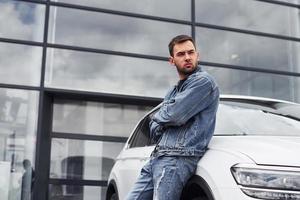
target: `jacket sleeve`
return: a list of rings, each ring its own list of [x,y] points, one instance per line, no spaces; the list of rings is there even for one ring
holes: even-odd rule
[[[151,120],[149,124],[150,128],[150,137],[153,141],[157,141],[160,136],[162,135],[163,131],[163,127],[156,122],[152,120]]]
[[[205,77],[196,78],[187,84],[185,90],[184,90],[168,100],[164,101],[159,111],[154,115],[153,120],[160,125],[165,127],[170,126],[180,126],[186,123],[188,120],[211,104],[212,101],[214,101],[213,94],[213,85],[212,81]]]

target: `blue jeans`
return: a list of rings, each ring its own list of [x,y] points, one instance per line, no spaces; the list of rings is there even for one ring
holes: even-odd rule
[[[128,200],[179,200],[183,189],[188,180],[194,173],[196,169],[199,157],[172,156],[162,156],[158,157],[151,157],[150,161],[142,168],[141,173],[131,192],[130,192],[126,198]]]

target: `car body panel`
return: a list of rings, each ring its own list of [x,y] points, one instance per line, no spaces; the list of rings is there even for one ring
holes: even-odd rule
[[[256,164],[263,165],[293,166],[300,166],[300,159],[295,158],[299,158],[300,152],[300,137],[296,137],[290,136],[286,137],[280,136],[234,136],[230,137],[226,136],[223,137],[215,136],[211,142],[208,148],[215,149],[226,149],[226,151],[239,152],[246,155],[253,160]]]
[[[254,162],[244,154],[238,154],[226,151],[220,150],[209,149],[200,161],[199,161],[197,169],[195,173],[198,177],[199,176],[205,180],[209,186],[213,194],[215,200],[253,200],[253,198],[246,196],[243,193],[237,185],[229,169],[234,165],[238,163],[247,163],[251,164]]]
[[[237,164],[250,164],[258,166],[279,166],[290,167],[295,167],[300,168],[300,133],[293,133],[294,136],[284,136],[285,132],[280,136],[273,136],[268,134],[260,133],[260,135],[256,135],[252,132],[250,136],[235,132],[231,135],[226,135],[216,132],[209,144],[208,149],[204,156],[200,160],[195,175],[201,177],[208,185],[213,194],[215,200],[256,200],[244,194],[239,186],[236,182],[231,172],[231,167]],[[124,199],[136,180],[139,174],[141,169],[149,159],[154,146],[135,147],[131,148],[129,143],[129,139],[118,157],[109,177],[109,181],[114,180],[118,188],[119,199]],[[259,107],[268,106],[272,109],[273,106],[279,106],[281,110],[286,110],[286,112],[291,113],[289,105],[299,105],[292,102],[266,98],[230,95],[222,95],[221,100],[225,102],[240,102],[254,105]],[[130,137],[132,139],[136,131],[133,131]],[[282,108],[281,103],[287,104]],[[300,110],[295,110],[296,114]]]
[[[115,165],[112,170],[109,180],[115,180],[115,181],[118,186],[118,190],[120,199],[125,199],[126,194],[130,191],[131,188],[138,177],[142,168],[150,158],[150,155],[154,148],[154,146],[148,146],[150,147],[132,148],[125,148],[118,157]],[[120,183],[127,183],[125,184],[118,184]],[[114,170],[114,168],[117,169],[119,170]]]

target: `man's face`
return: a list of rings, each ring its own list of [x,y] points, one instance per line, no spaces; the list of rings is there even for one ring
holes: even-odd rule
[[[196,70],[197,64],[199,60],[199,55],[191,41],[186,41],[182,43],[180,43],[175,45],[173,49],[173,54],[174,55],[169,58],[170,63],[176,66],[179,76],[181,80],[186,78]]]

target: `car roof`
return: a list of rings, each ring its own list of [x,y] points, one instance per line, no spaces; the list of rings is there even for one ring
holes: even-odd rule
[[[262,97],[254,96],[241,95],[227,94],[221,94],[220,97],[220,101],[223,102],[230,102],[245,103],[257,105],[272,107],[276,107],[275,105],[283,104],[296,105],[300,106],[300,104],[295,102],[283,100],[279,99]],[[148,114],[151,113],[159,108],[162,104],[162,102],[161,102],[151,110]]]
[[[232,95],[222,94],[221,96],[220,94],[220,99],[224,101],[231,101],[229,100],[235,101],[239,101],[239,100],[243,101],[248,100],[246,101],[251,101],[256,102],[254,101],[261,102],[267,102],[280,103],[297,104],[297,103],[290,101],[283,100],[279,99],[272,98],[260,97],[256,96],[238,95]]]
[[[295,102],[284,100],[272,98],[263,97],[253,96],[241,95],[225,94],[221,94],[220,96],[220,100],[223,101],[229,101],[245,103],[259,104],[262,103],[267,104],[284,103],[289,104],[300,105],[300,104]],[[159,107],[161,106],[161,102],[159,105],[155,106],[154,110]]]
[[[283,100],[271,98],[260,97],[254,96],[236,95],[221,95],[220,98],[221,102],[233,102],[250,104],[264,106],[275,108],[279,106],[280,107],[283,105],[295,105],[300,106],[300,104],[294,102]]]

